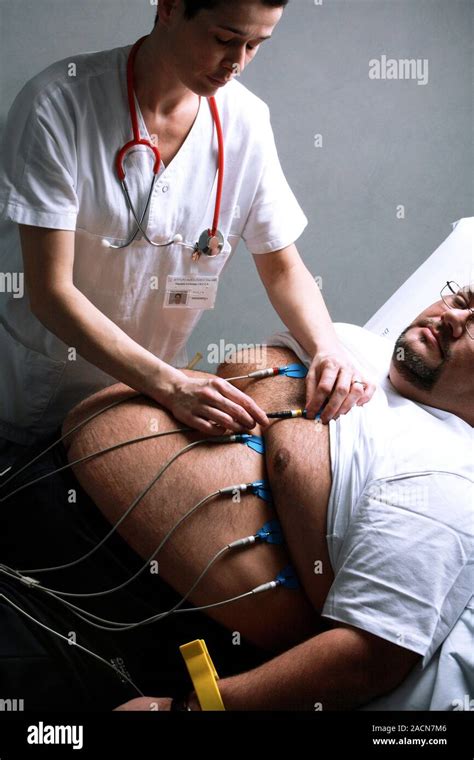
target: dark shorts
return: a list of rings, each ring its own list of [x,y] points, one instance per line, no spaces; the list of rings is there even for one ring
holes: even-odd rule
[[[110,632],[97,629],[82,621],[60,602],[0,572],[0,700],[23,699],[25,710],[109,710],[140,695],[117,671],[125,672],[146,696],[178,696],[190,689],[191,683],[178,646],[198,638],[204,638],[220,678],[250,669],[270,658],[269,654],[243,641],[237,646],[233,644],[232,632],[198,612],[179,614],[127,632]],[[0,503],[0,564],[20,570],[50,567],[69,562],[83,555],[99,543],[111,528],[69,469],[32,485]],[[111,588],[125,581],[144,563],[116,533],[90,558],[69,569],[31,575],[41,580],[42,585],[56,590],[83,593]],[[116,621],[134,622],[171,607],[181,599],[172,588],[158,577],[145,572],[122,591],[91,599],[73,598],[69,600],[101,617]],[[66,464],[67,460],[63,446],[58,445],[0,490],[2,498],[14,488]],[[15,470],[45,447],[45,443],[28,450],[15,464]],[[116,670],[108,667],[69,641],[75,641],[113,664]],[[65,636],[67,641],[61,639],[14,608],[11,603],[41,623]]]

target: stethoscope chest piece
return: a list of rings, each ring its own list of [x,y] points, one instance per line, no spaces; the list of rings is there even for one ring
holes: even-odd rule
[[[214,236],[211,231],[208,229],[203,231],[197,243],[196,243],[193,255],[193,259],[196,260],[203,254],[210,257],[218,255],[222,250],[224,246],[224,238],[220,230],[216,230]]]

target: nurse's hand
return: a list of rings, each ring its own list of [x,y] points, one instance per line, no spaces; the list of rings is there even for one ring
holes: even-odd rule
[[[211,376],[203,378],[190,377],[180,372],[181,377],[174,379],[172,392],[168,392],[160,401],[168,408],[179,421],[204,433],[215,434],[222,434],[226,429],[235,432],[244,432],[254,428],[257,423],[266,426],[269,421],[264,411],[247,395],[222,378]]]
[[[376,388],[375,383],[363,373],[356,369],[343,348],[339,346],[326,350],[321,350],[313,357],[306,379],[306,404],[307,416],[312,420],[327,399],[327,402],[321,412],[321,420],[325,425],[332,419],[337,419],[340,415],[345,414],[355,405],[362,406],[372,398]]]

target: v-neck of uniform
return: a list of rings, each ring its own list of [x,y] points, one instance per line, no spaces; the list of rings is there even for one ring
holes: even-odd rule
[[[161,159],[160,168],[160,175],[173,170],[175,163],[181,160],[182,155],[186,154],[189,150],[196,137],[201,121],[203,112],[202,103],[203,98],[199,95],[199,108],[190,130],[178,151],[169,164],[166,167]],[[134,93],[135,100],[138,118],[140,123],[140,132],[147,140],[151,142],[151,140],[136,94]]]

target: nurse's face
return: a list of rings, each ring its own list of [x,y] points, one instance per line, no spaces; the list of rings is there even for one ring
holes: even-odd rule
[[[202,10],[192,19],[186,19],[184,15],[184,4],[178,1],[166,22],[166,29],[174,70],[183,85],[196,94],[206,97],[210,97],[250,63],[255,56],[261,44],[270,37],[283,12],[283,8],[274,8],[263,5],[259,0],[232,0],[232,2],[222,2],[211,10]]]
[[[420,314],[414,321],[398,338],[392,360],[390,378],[396,387],[401,384],[416,389],[419,400],[440,408],[450,409],[454,401],[472,406],[474,395],[474,341],[465,329],[468,324],[469,333],[474,334],[474,322],[470,311],[466,307],[474,307],[474,294],[466,285],[452,301],[452,308],[448,308],[442,299],[433,304]]]

